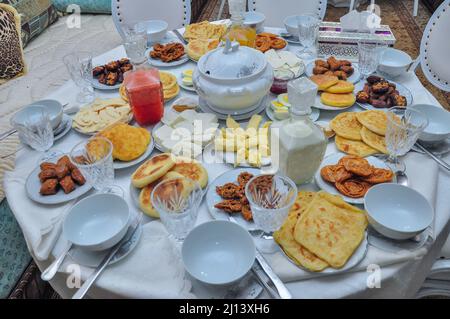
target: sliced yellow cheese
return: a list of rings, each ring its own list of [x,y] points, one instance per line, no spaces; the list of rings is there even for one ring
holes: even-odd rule
[[[251,128],[258,129],[259,126],[262,120],[262,116],[257,114],[254,114],[251,118],[247,126],[247,130]]]
[[[226,120],[226,124],[227,128],[231,128],[233,129],[240,128],[240,124],[235,121],[229,114]]]

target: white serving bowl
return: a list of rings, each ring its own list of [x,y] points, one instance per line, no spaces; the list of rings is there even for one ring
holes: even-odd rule
[[[450,137],[450,112],[440,107],[432,105],[424,104],[417,104],[410,107],[422,112],[427,116],[429,122],[428,125],[420,135],[419,140],[430,144],[442,141]]]
[[[255,245],[252,238],[244,228],[232,222],[216,220],[199,225],[190,232],[183,243],[182,248],[182,258],[186,269],[189,274],[200,281],[208,284],[217,285],[224,285],[233,283],[245,276],[252,266],[255,258]]]
[[[13,122],[20,124],[23,124],[27,122],[27,117],[35,112],[37,108],[34,106],[39,106],[45,108],[49,114],[51,124],[53,129],[56,129],[60,124],[62,120],[63,114],[63,105],[59,102],[55,100],[40,100],[33,103],[23,108],[14,114],[13,118]]]
[[[284,22],[284,25],[288,33],[294,36],[298,36],[298,26],[297,17],[300,15],[293,15],[285,18],[283,22]]]
[[[92,251],[100,251],[110,248],[119,242],[125,234],[128,228],[130,216],[129,208],[126,202],[122,197],[112,194],[95,194],[84,199],[77,203],[69,212],[65,218],[63,224],[63,233],[66,239],[79,247]]]
[[[255,27],[255,28],[259,33],[262,29],[262,27],[266,17],[263,13],[258,12],[254,11],[249,11],[244,13],[244,25]]]
[[[152,43],[159,42],[164,38],[167,32],[168,28],[168,23],[162,20],[149,20],[145,22],[147,30],[148,40],[148,42]]]
[[[398,240],[405,240],[413,237],[425,230],[432,222],[434,213],[432,208],[427,200],[418,192],[408,187],[402,185],[391,183],[383,183],[371,187],[364,197],[364,203],[369,222],[374,229],[386,237]]]
[[[383,51],[378,68],[379,71],[391,77],[396,77],[401,75],[407,72],[407,69],[412,62],[412,58],[405,52],[397,49],[391,48],[387,48],[383,50]]]

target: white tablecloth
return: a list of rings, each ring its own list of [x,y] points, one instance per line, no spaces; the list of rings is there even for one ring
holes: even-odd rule
[[[280,255],[267,256],[273,267],[287,284],[294,297],[303,298],[373,297],[412,297],[420,286],[449,234],[450,200],[448,193],[450,186],[450,175],[442,170],[438,170],[433,162],[421,155],[411,154],[407,160],[408,166],[415,171],[409,172],[413,187],[422,192],[432,203],[435,208],[436,215],[434,229],[436,240],[431,247],[427,246],[413,253],[404,251],[401,255],[389,254],[370,246],[366,259],[350,273],[317,278],[313,278],[310,274],[296,268]],[[14,187],[8,187],[8,181],[12,181],[23,172],[32,168],[28,162],[33,151],[27,148],[17,154],[15,172],[9,173],[5,181],[5,187],[10,204],[22,227],[26,230],[26,221],[21,217],[19,197],[7,192]],[[396,80],[412,90],[415,103],[438,104],[434,97],[423,87],[415,75],[409,74]],[[90,297],[134,297],[159,297],[151,293],[135,295],[117,291],[110,285],[99,284],[90,291]],[[74,103],[76,91],[72,82],[68,82],[47,97],[56,99],[63,103]],[[51,262],[52,258],[46,259],[46,252],[48,255],[49,245],[39,248],[32,244],[32,240],[25,231],[25,236],[39,267],[43,269]],[[381,289],[367,289],[368,276],[372,274],[365,269],[371,262],[381,266]],[[116,182],[126,190],[126,197],[132,208],[136,209],[128,192],[130,176],[136,167],[116,171]],[[73,131],[55,144],[54,148],[63,151],[69,151],[71,147],[84,136]],[[74,293],[66,287],[66,274],[60,272],[50,283],[64,298]],[[231,168],[223,164],[206,164],[210,180]],[[124,51],[121,46],[96,59],[100,62],[124,56]],[[200,209],[198,224],[211,219],[204,202]],[[182,70],[195,67],[195,63],[189,62],[178,67],[169,70],[179,77]],[[321,110],[320,120],[329,121],[335,116],[336,112]],[[58,241],[53,251],[54,255],[58,253],[62,244],[58,236],[54,235],[54,240]],[[117,92],[113,93],[98,92],[99,97],[110,97],[117,96]],[[330,143],[327,150],[328,154],[336,151],[334,143]],[[202,290],[202,286],[193,281],[194,292]],[[420,185],[422,179],[428,181],[425,187]],[[182,89],[181,95],[193,95]],[[316,189],[314,185],[310,185],[305,188]],[[289,50],[296,50],[296,46],[290,46]],[[358,110],[357,106],[350,110]],[[424,169],[420,169],[422,164]]]

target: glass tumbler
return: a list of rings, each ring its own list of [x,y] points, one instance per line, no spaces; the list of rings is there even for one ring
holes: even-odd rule
[[[358,42],[358,67],[361,74],[361,80],[365,79],[377,70],[381,57],[383,51],[385,47],[384,45],[374,43]]]
[[[70,159],[80,170],[85,177],[88,183],[93,186],[95,190],[102,192],[115,193],[109,190],[113,189],[114,177],[114,170],[112,154],[113,146],[111,142],[107,139],[102,137],[92,137],[86,141],[82,141],[74,146],[70,153]]]
[[[260,247],[263,252],[270,253],[276,252],[277,248],[272,236],[273,232],[280,228],[288,214],[291,207],[294,203],[297,195],[297,188],[295,184],[292,180],[285,176],[269,174],[263,174],[252,177],[247,184],[245,188],[245,194],[249,202],[253,217],[255,223],[259,229],[263,230],[265,234],[262,239]]]
[[[317,53],[317,44],[320,24],[320,20],[316,16],[312,15],[298,15],[297,18],[297,22],[299,42],[301,43],[302,47],[297,53],[297,57],[298,56],[303,59],[311,59],[315,57]]]
[[[79,89],[79,91],[76,98],[78,103],[91,103],[95,98],[95,93],[92,84],[93,77],[92,72],[92,54],[89,52],[81,51],[77,52],[71,53],[63,57],[63,61],[72,79]]]
[[[159,213],[161,220],[170,234],[179,242],[182,242],[194,227],[198,216],[198,207],[201,202],[203,195],[203,191],[197,182],[186,178],[173,178],[161,182],[152,190],[151,199],[152,204]]]

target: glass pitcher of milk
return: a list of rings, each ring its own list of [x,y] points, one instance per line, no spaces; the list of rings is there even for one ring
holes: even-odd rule
[[[288,83],[288,99],[291,106],[289,119],[273,124],[271,130],[272,138],[272,142],[278,143],[278,154],[272,154],[272,160],[278,167],[279,172],[289,177],[297,184],[303,184],[311,182],[315,173],[319,167],[325,154],[327,144],[327,140],[322,130],[310,120],[311,106],[314,104],[317,93],[317,85],[304,76]]]

